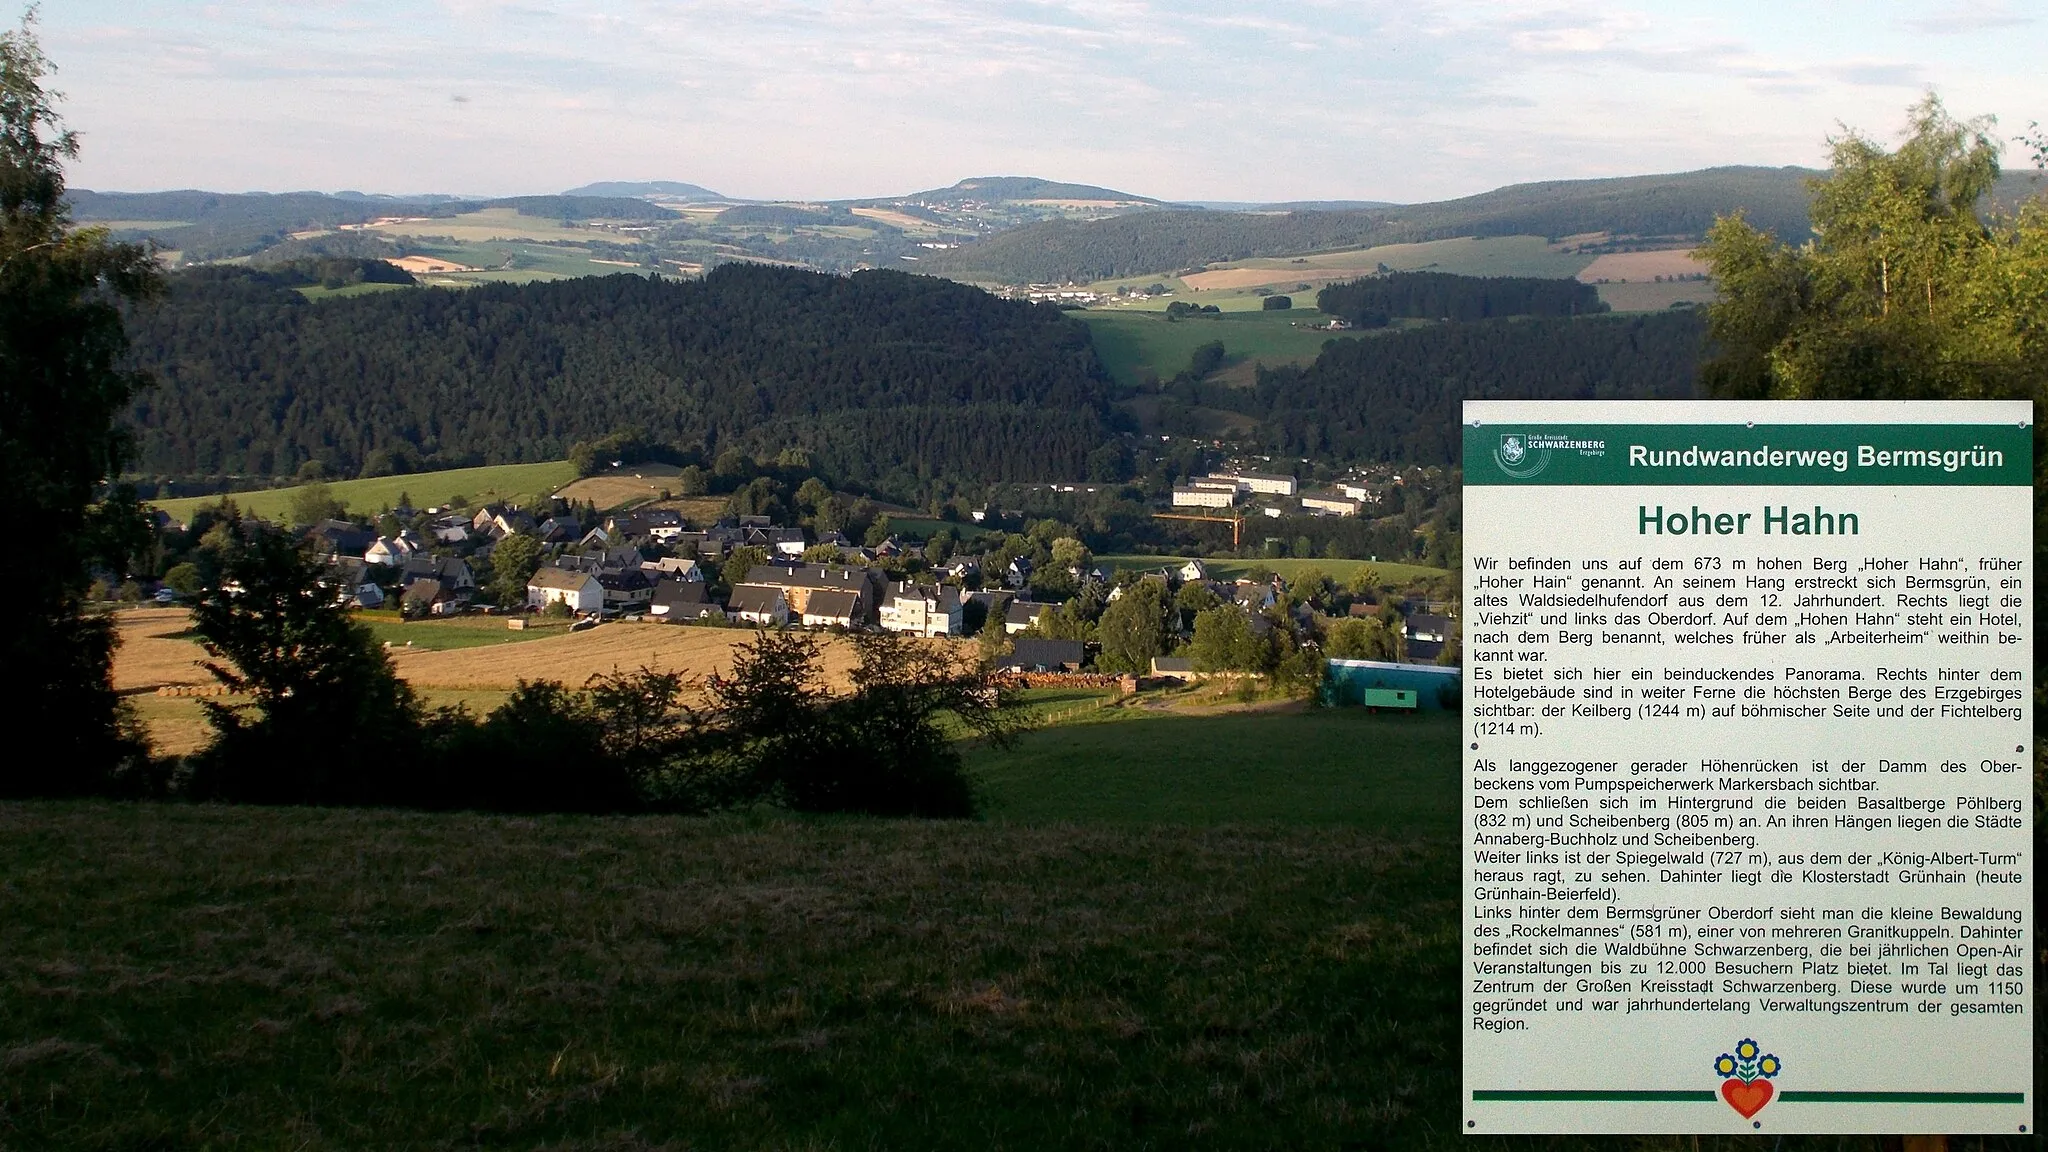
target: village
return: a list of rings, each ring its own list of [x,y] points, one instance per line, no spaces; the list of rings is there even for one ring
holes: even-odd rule
[[[1203,559],[1162,557],[1157,564],[1102,563],[1054,521],[1021,521],[1006,533],[993,508],[958,526],[969,538],[958,543],[950,530],[920,541],[889,532],[859,543],[841,532],[774,523],[774,516],[726,514],[695,524],[675,508],[643,507],[603,514],[555,498],[527,507],[510,504],[387,510],[372,524],[334,517],[294,526],[342,603],[411,620],[501,614],[510,630],[545,621],[581,630],[611,621],[721,627],[896,633],[921,637],[978,637],[996,669],[1022,673],[1099,672],[1186,681],[1217,672],[1269,670],[1290,651],[1419,665],[1457,662],[1455,602],[1411,596],[1379,583],[1371,568],[1349,583],[1297,568],[1292,579],[1261,564],[1228,563],[1226,576]],[[1295,494],[1292,477],[1240,471],[1196,477],[1161,518],[1196,512],[1227,522]],[[1354,511],[1378,496],[1361,481],[1331,496]],[[195,592],[189,579],[168,581],[154,598],[161,605],[180,603]],[[164,532],[194,539],[209,528],[203,515],[190,525],[160,524]],[[1205,631],[1230,635],[1230,643],[1196,644]],[[1145,608],[1115,607],[1135,595]]]

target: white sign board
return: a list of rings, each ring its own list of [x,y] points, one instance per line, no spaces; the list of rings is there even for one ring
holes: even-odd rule
[[[1467,1133],[2032,1132],[2032,405],[2022,402],[1471,402],[1464,407],[1464,1126]]]

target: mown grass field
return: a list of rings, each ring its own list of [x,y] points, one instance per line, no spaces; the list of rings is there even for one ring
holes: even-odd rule
[[[410,496],[416,507],[441,505],[460,495],[472,502],[496,500],[527,502],[550,493],[575,478],[575,471],[565,460],[539,463],[500,465],[331,482],[326,485],[332,497],[345,502],[352,511],[370,513],[396,504],[403,493]],[[286,514],[301,486],[229,494],[244,513],[270,519]],[[186,519],[199,507],[219,501],[219,495],[158,500],[149,502],[180,520]]]
[[[1236,579],[1255,567],[1263,567],[1290,579],[1302,570],[1315,568],[1339,583],[1351,583],[1362,569],[1371,568],[1378,572],[1382,583],[1398,586],[1419,579],[1447,574],[1446,570],[1406,563],[1358,560],[1316,559],[1217,559],[1203,558],[1202,562],[1214,578]],[[1166,565],[1178,566],[1186,563],[1191,557],[1136,554],[1115,554],[1095,557],[1097,562],[1115,568],[1156,569]]]
[[[1166,379],[1186,368],[1195,347],[1214,341],[1222,341],[1229,361],[1255,361],[1274,364],[1313,360],[1328,338],[1358,338],[1358,333],[1333,333],[1294,326],[1328,321],[1313,308],[1283,311],[1237,311],[1168,321],[1160,312],[1095,310],[1072,313],[1090,325],[1097,354],[1113,378],[1126,386],[1137,384],[1141,373],[1147,371]]]

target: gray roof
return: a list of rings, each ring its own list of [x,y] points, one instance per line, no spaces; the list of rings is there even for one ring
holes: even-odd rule
[[[580,590],[596,578],[586,572],[575,571],[555,566],[545,566],[536,570],[534,574],[529,580],[529,588],[568,590]]]
[[[858,606],[859,595],[854,591],[836,590],[820,590],[812,593],[806,603],[804,615],[832,618],[851,618]]]
[[[1016,641],[1011,655],[1002,661],[999,667],[1006,669],[1042,670],[1051,671],[1067,668],[1078,668],[1085,658],[1085,648],[1081,641],[1027,639]]]
[[[1009,604],[1005,618],[1007,624],[1027,625],[1033,622],[1040,616],[1051,612],[1056,606],[1048,603],[1014,600]]]
[[[735,613],[772,614],[783,601],[782,591],[780,587],[746,584],[742,584],[733,589],[728,602],[729,609]]]

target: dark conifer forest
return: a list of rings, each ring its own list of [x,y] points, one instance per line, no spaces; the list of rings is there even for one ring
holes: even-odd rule
[[[952,282],[887,271],[840,277],[757,265],[728,265],[693,283],[620,276],[458,290],[403,290],[312,302],[273,275],[212,267],[177,276],[166,299],[136,308],[129,319],[135,359],[159,380],[133,407],[141,470],[166,475],[286,475],[315,460],[331,474],[354,474],[375,458],[408,460],[414,468],[559,459],[574,442],[625,429],[650,442],[709,455],[733,445],[767,457],[789,446],[805,448],[817,466],[845,482],[874,482],[893,472],[989,481],[1083,474],[1086,455],[1106,440],[1107,385],[1084,325],[1048,307],[1006,301]]]
[[[1168,387],[1169,396],[1183,404],[1243,413],[1258,421],[1261,445],[1275,454],[1452,466],[1459,462],[1462,399],[1672,399],[1693,397],[1705,325],[1696,313],[1683,311],[1647,316],[1505,320],[1439,325],[1377,338],[1329,341],[1312,365],[1260,369],[1255,388],[1180,379]]]
[[[1609,311],[1595,287],[1575,280],[1517,277],[1478,277],[1423,271],[1397,272],[1329,285],[1317,295],[1317,306],[1323,312],[1342,317],[1356,327],[1383,327],[1394,317],[1427,319],[1474,320],[1516,316],[1575,316]]]

